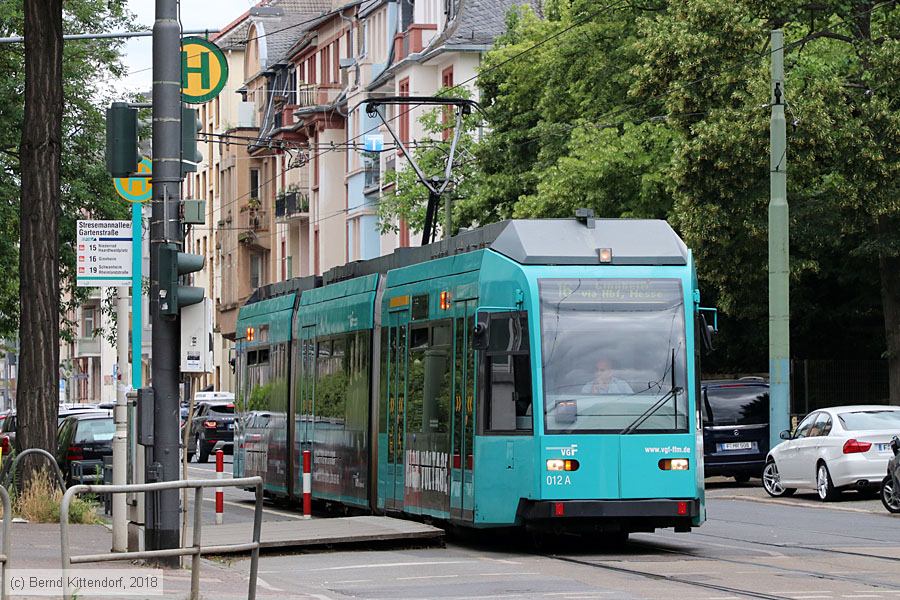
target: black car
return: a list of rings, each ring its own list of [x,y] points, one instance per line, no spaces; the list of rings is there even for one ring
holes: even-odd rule
[[[17,418],[16,411],[10,410],[5,414],[3,419],[0,423],[0,447],[4,456],[9,454],[14,449],[19,450],[16,444]],[[58,412],[58,426],[64,418],[70,415],[84,413],[100,414],[104,415],[113,413],[105,411],[101,411],[94,405],[73,405],[67,406],[60,405]]]
[[[769,384],[761,378],[744,378],[736,380],[703,381],[701,385],[704,443],[705,476],[721,475],[734,477],[738,482],[746,482],[752,477],[760,477],[769,448]]]
[[[210,453],[221,448],[225,454],[233,454],[234,424],[234,404],[230,402],[200,402],[195,406],[193,419],[190,424],[189,440],[187,448],[189,461],[196,455],[198,463],[207,463]]]
[[[95,483],[102,483],[103,458],[112,454],[112,443],[115,432],[115,426],[113,418],[109,412],[97,410],[70,415],[63,418],[60,422],[57,437],[57,446],[56,459],[66,481],[70,485],[76,482]]]

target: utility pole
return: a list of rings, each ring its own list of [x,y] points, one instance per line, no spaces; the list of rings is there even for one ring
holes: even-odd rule
[[[170,316],[161,315],[161,280],[160,255],[163,247],[170,244],[180,246],[183,242],[178,208],[180,197],[181,169],[181,113],[182,71],[180,35],[176,0],[156,0],[153,34],[152,145],[152,209],[150,233],[150,310],[153,333],[151,378],[154,395],[154,442],[146,473],[146,482],[171,481],[179,479],[179,371],[178,352],[180,336],[178,315]],[[176,489],[147,494],[145,544],[148,550],[177,548],[179,544],[179,495]],[[178,566],[178,558],[158,559],[159,564]]]
[[[113,485],[123,485],[127,483],[126,467],[127,459],[127,393],[129,389],[128,378],[128,331],[129,309],[129,291],[127,286],[122,286],[117,289],[117,341],[116,404],[114,413],[115,431],[113,442]],[[127,548],[127,535],[126,498],[124,494],[112,494],[113,552],[125,552]],[[136,296],[140,301],[140,292]],[[133,235],[141,235],[139,231]]]
[[[783,31],[774,29],[771,33],[771,109],[770,132],[770,200],[768,213],[769,287],[769,362],[770,384],[770,448],[780,443],[780,432],[789,428],[790,396],[790,325],[789,302],[789,210],[786,191],[787,165],[786,127],[784,103]]]

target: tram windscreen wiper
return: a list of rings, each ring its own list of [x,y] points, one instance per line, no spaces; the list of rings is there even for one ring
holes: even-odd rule
[[[678,395],[683,389],[675,385],[675,349],[673,348],[671,354],[671,362],[670,366],[671,380],[671,388],[652,405],[621,431],[620,435],[630,434],[639,427],[661,408],[665,405],[667,401],[670,397],[674,399],[675,418],[677,429],[678,406],[677,401]]]
[[[678,395],[683,389],[679,387],[673,387],[661,397],[650,407],[640,415],[631,423],[618,433],[624,435],[632,433],[661,408],[665,405],[669,398],[674,398],[675,405],[677,410],[677,399]]]

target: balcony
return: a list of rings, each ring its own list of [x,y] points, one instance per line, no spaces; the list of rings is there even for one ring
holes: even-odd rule
[[[299,106],[292,104],[281,104],[276,109],[274,116],[274,123],[276,130],[284,127],[288,127],[294,124],[294,112]]]
[[[289,222],[298,219],[308,218],[309,204],[309,198],[307,194],[296,191],[284,193],[275,199],[275,215],[277,220],[281,222]]]
[[[320,106],[326,106],[334,103],[340,95],[341,91],[341,84],[300,84],[297,90],[297,100],[298,104],[297,108],[306,108]]]
[[[394,39],[394,53],[397,61],[401,60],[408,56],[422,51],[431,41],[437,33],[437,24],[411,24],[405,32],[397,34]]]
[[[239,102],[237,105],[237,119],[236,128],[256,128],[257,126],[256,118],[257,112],[255,104],[252,102]]]
[[[101,352],[101,339],[98,337],[79,337],[76,341],[76,346],[75,353],[77,357],[100,356]]]

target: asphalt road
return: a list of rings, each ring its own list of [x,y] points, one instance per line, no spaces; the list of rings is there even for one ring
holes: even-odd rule
[[[538,550],[521,539],[487,534],[464,540],[451,538],[445,548],[413,548],[397,550],[365,550],[280,555],[264,554],[259,563],[259,598],[313,598],[321,600],[356,598],[403,600],[424,599],[540,598],[546,600],[637,599],[675,599],[726,600],[746,598],[809,600],[900,598],[900,518],[889,515],[878,502],[848,493],[840,502],[823,504],[807,493],[791,499],[771,499],[755,484],[739,485],[723,480],[708,481],[708,523],[686,535],[668,531],[633,535],[625,549],[604,552],[595,541],[560,541],[550,549]],[[240,518],[249,511],[246,492],[230,491],[225,519]],[[266,506],[266,520],[292,518],[281,507]],[[248,561],[242,558],[224,561],[230,571],[248,572]],[[192,476],[203,476],[211,467],[193,465]]]

